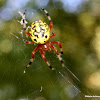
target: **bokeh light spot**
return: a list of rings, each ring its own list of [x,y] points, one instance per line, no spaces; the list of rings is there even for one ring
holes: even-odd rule
[[[42,7],[44,7],[48,4],[49,0],[35,0],[35,4],[36,2],[37,6]]]
[[[80,14],[79,19],[80,24],[85,28],[89,28],[95,23],[95,19],[94,16],[91,15],[87,12]]]
[[[95,72],[88,76],[88,78],[86,78],[86,84],[89,88],[96,89],[100,89],[100,71],[96,72]]]
[[[81,10],[79,8],[83,3],[87,1],[88,0],[62,0],[64,6],[63,6],[65,10],[66,11],[71,13]]]
[[[0,45],[0,50],[5,53],[7,53],[11,51],[12,49],[12,42],[10,40],[6,39],[2,41]]]
[[[38,97],[33,100],[47,100],[43,97]]]
[[[10,8],[4,8],[0,13],[1,18],[5,20],[9,20],[12,19],[13,15],[13,13]]]
[[[78,95],[78,92],[73,85],[68,85],[65,89],[65,91],[66,95],[67,95],[72,98]]]
[[[100,61],[100,26],[98,26],[95,30],[96,33],[95,34],[92,44],[95,50],[99,61]]]

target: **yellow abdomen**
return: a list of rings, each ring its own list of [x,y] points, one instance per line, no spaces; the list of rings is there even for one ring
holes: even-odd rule
[[[41,21],[42,20],[38,20],[38,21],[33,22],[31,25],[29,33],[32,41],[37,44],[43,44],[47,42],[49,40],[50,36],[50,31],[49,27],[46,23]]]

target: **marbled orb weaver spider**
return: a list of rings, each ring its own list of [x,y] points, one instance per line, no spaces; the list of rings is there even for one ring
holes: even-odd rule
[[[32,51],[32,58],[31,58],[29,63],[26,68],[30,67],[31,63],[32,64],[34,57],[35,54],[38,49],[40,50],[40,53],[43,59],[47,64],[50,68],[50,69],[54,70],[54,69],[50,64],[45,57],[45,51],[51,51],[51,48],[54,49],[55,53],[56,53],[58,58],[60,61],[62,65],[63,68],[64,66],[64,64],[62,60],[61,55],[63,54],[62,47],[61,43],[58,41],[50,42],[49,39],[50,39],[56,35],[55,33],[50,34],[50,31],[53,25],[52,21],[48,13],[45,9],[41,8],[45,13],[47,16],[50,23],[50,26],[49,26],[44,22],[40,21],[42,20],[34,21],[31,25],[29,33],[26,29],[26,27],[27,21],[26,23],[25,17],[26,9],[24,13],[19,12],[19,13],[22,17],[22,19],[20,23],[22,24],[25,32],[29,37],[30,35],[30,37],[32,41],[22,41],[28,44],[35,44],[39,45]],[[61,53],[59,54],[58,55],[58,51],[56,47],[52,45],[54,44],[58,44],[60,48]]]

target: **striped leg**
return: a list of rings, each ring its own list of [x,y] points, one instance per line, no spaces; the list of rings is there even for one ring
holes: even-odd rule
[[[39,47],[38,46],[33,50],[32,54],[32,58],[31,58],[29,63],[24,71],[25,74],[25,70],[29,67],[30,67],[33,62],[34,56],[34,55],[38,49]]]
[[[20,23],[22,24],[20,25],[23,25],[24,30],[27,35],[29,36],[30,34],[27,32],[26,27],[27,21],[25,19],[26,10],[25,9],[24,13],[23,13],[19,11],[19,13],[22,17],[22,19]]]
[[[53,25],[52,21],[49,15],[49,14],[45,9],[41,8],[45,13],[47,16],[50,23],[50,27],[49,25],[50,31]]]
[[[51,44],[58,44],[59,45],[61,54],[60,55],[64,54],[63,53],[62,46],[60,42],[56,41],[55,42],[51,42]]]
[[[42,49],[40,49],[40,52],[43,59],[47,64],[49,66],[51,70],[55,70],[54,69],[47,60],[44,55],[44,51],[43,53]]]
[[[65,66],[61,57],[59,53],[58,55],[58,51],[56,47],[52,45],[51,44],[51,48],[53,48],[56,53],[58,58],[62,65],[63,68]]]
[[[60,61],[62,65],[62,67],[65,67],[64,63],[59,53],[57,56]]]

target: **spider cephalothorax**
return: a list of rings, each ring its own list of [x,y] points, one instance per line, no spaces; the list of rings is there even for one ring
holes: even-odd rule
[[[42,20],[37,20],[39,21],[34,21],[31,25],[29,33],[32,41],[37,44],[43,44],[47,42],[49,40],[50,36],[50,31],[49,27],[46,23],[41,21]]]
[[[50,26],[49,26],[44,22],[40,21],[42,20],[34,21],[31,25],[29,33],[26,29],[26,25],[27,23],[25,19],[25,12],[23,13],[19,12],[19,13],[22,17],[21,24],[22,24],[26,34],[29,36],[30,36],[30,37],[32,41],[24,41],[25,43],[30,44],[35,44],[39,45],[32,51],[32,58],[31,58],[29,63],[26,68],[27,68],[32,64],[34,57],[35,54],[38,49],[40,50],[41,55],[43,59],[47,64],[50,68],[50,69],[54,70],[54,69],[50,64],[45,57],[45,51],[51,51],[51,48],[54,49],[55,53],[56,53],[58,58],[60,61],[62,65],[63,68],[64,66],[64,64],[62,60],[61,56],[63,53],[61,43],[59,41],[55,41],[51,42],[48,40],[56,35],[55,33],[52,33],[52,36],[50,33],[51,27],[52,29],[53,24],[50,17],[48,13],[45,9],[41,8],[46,14],[50,23]],[[53,47],[53,44],[58,44],[60,48],[61,53],[59,54],[57,49],[54,45]]]

